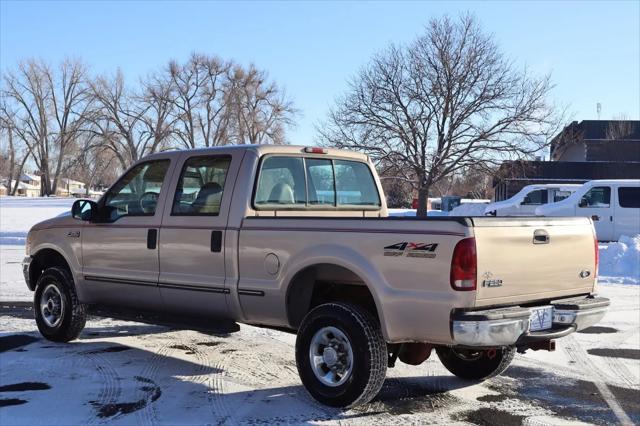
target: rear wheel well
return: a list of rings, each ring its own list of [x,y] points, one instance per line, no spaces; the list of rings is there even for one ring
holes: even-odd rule
[[[360,277],[346,268],[332,264],[318,264],[306,268],[297,273],[292,280],[288,288],[286,301],[287,315],[289,323],[293,328],[297,329],[305,316],[310,310],[319,305],[330,302],[345,302],[360,306],[367,310],[379,321],[378,313],[374,299],[369,289]]]
[[[28,285],[31,290],[34,290],[38,279],[47,268],[56,267],[67,270],[71,275],[71,270],[65,258],[57,251],[53,249],[43,249],[34,254],[29,269],[29,281]]]

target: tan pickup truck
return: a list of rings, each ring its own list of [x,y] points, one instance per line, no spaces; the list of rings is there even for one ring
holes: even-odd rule
[[[83,328],[88,307],[113,306],[132,311],[194,317],[212,324],[221,318],[297,332],[296,359],[301,380],[312,396],[329,406],[353,406],[370,401],[380,390],[387,370],[398,360],[418,365],[435,351],[446,368],[459,377],[477,381],[503,372],[517,351],[553,348],[553,340],[596,323],[604,316],[610,301],[594,296],[599,252],[589,218],[517,218],[461,217],[417,219],[389,217],[380,182],[367,156],[339,150],[289,146],[242,146],[158,153],[132,166],[99,201],[77,200],[70,215],[40,222],[28,233],[24,273],[28,287],[33,290],[37,327],[46,338],[56,341],[74,340]]]

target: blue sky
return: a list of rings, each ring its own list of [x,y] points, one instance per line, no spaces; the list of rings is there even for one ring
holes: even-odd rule
[[[15,66],[20,59],[37,56],[54,63],[66,57],[81,57],[97,73],[112,73],[120,66],[131,84],[136,84],[139,77],[162,66],[170,59],[185,60],[192,51],[214,54],[246,64],[254,63],[284,87],[302,113],[297,127],[289,134],[291,143],[312,143],[315,135],[314,125],[324,118],[334,99],[345,91],[348,79],[376,52],[392,42],[408,42],[421,32],[430,18],[470,11],[478,17],[485,30],[493,34],[505,54],[538,73],[552,72],[555,84],[554,101],[569,105],[577,120],[596,118],[596,102],[602,103],[602,119],[608,119],[623,114],[633,119],[640,119],[640,1],[500,2],[186,2],[123,1],[65,2],[10,1],[0,0],[0,67],[2,71]]]

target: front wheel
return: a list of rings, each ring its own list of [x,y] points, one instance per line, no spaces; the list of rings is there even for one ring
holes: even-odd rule
[[[341,303],[328,303],[316,307],[305,316],[299,329],[296,344],[296,361],[300,377],[307,390],[315,399],[324,404],[336,407],[353,407],[368,402],[375,397],[381,388],[385,378],[388,358],[386,345],[377,320],[367,311],[359,306]]]
[[[514,357],[516,351],[515,347],[508,347],[484,350],[463,349],[459,349],[447,347],[439,347],[435,349],[440,360],[445,367],[449,371],[458,377],[469,380],[484,380],[499,375],[507,369]]]
[[[73,279],[67,270],[55,267],[46,269],[39,278],[34,296],[34,307],[36,323],[40,332],[46,339],[57,342],[67,342],[78,337],[85,325],[86,321],[85,306],[78,301]]]

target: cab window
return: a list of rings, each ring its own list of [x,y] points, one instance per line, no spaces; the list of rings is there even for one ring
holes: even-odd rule
[[[305,173],[303,159],[298,157],[284,157],[272,156],[264,159],[262,163],[258,184],[254,201],[256,206],[295,207],[304,207],[306,204]]]
[[[156,211],[159,196],[170,162],[169,160],[158,160],[142,163],[137,165],[131,169],[111,188],[105,197],[104,206],[107,221],[113,221],[126,216],[153,216]]]
[[[172,216],[215,216],[219,215],[222,198],[227,174],[231,160],[230,156],[200,156],[189,158],[184,164],[179,181],[177,185],[172,208]]]
[[[355,161],[296,157],[270,156],[263,160],[258,179],[254,201],[254,206],[259,209],[298,209],[331,208],[360,208],[364,207],[377,208],[381,205],[375,181],[367,164]]]
[[[553,202],[557,202],[565,199],[569,197],[572,193],[571,191],[561,190],[553,190]]]
[[[354,161],[334,160],[336,180],[337,196],[337,205],[372,206],[380,206],[380,201],[376,185],[370,170],[367,164]]]
[[[579,205],[580,208],[606,208],[610,207],[610,195],[611,191],[609,187],[594,187],[587,192],[581,199]]]
[[[548,203],[547,189],[541,189],[537,190],[531,192],[527,194],[521,204],[524,205],[540,205]]]

